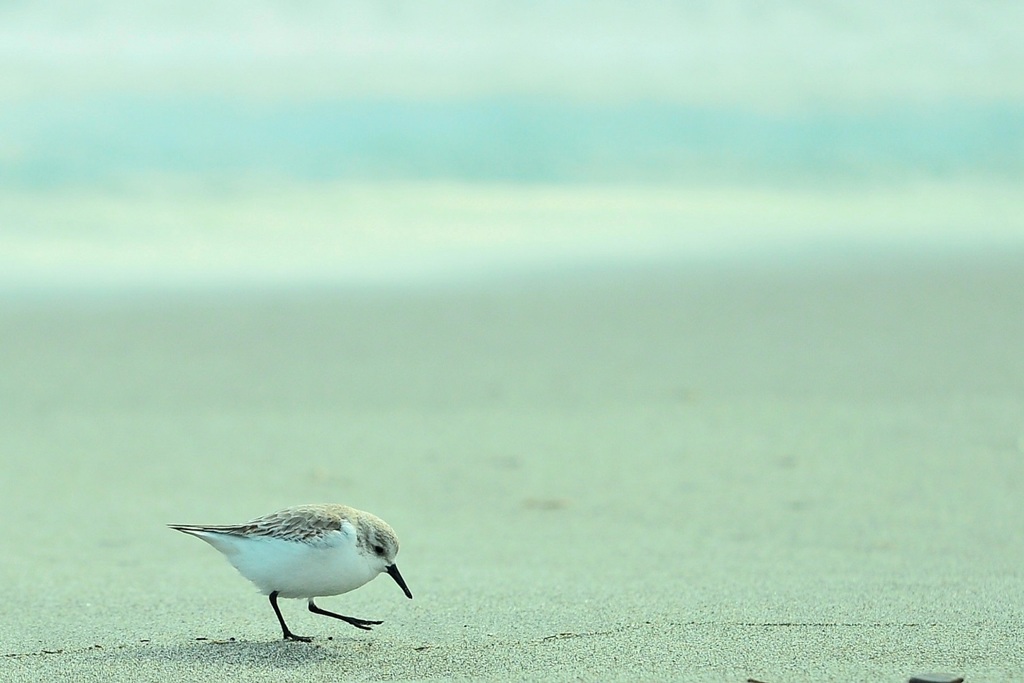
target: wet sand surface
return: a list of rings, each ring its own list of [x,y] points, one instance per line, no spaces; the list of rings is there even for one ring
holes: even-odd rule
[[[292,681],[399,679],[898,681],[926,671],[952,671],[975,683],[1024,677],[1024,538],[1020,524],[1024,477],[1024,253],[795,257],[784,263],[685,264],[646,270],[604,270],[423,288],[383,287],[3,299],[0,309],[0,475],[5,522],[0,529],[0,577],[5,593],[0,645],[4,680],[127,680]],[[343,502],[378,514],[394,526],[403,542],[398,564],[416,598],[410,602],[386,576],[353,593],[318,601],[324,608],[385,622],[370,633],[307,613],[302,602],[282,601],[290,627],[316,638],[312,644],[283,642],[270,605],[209,546],[165,528],[165,523],[230,523],[306,502]]]

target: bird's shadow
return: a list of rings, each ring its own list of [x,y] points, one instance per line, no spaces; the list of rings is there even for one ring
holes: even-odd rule
[[[13,653],[8,657],[70,656],[101,664],[105,662],[114,666],[128,662],[145,662],[157,669],[186,666],[191,670],[208,667],[247,667],[286,670],[331,663],[333,669],[342,672],[350,668],[354,675],[366,661],[372,659],[377,648],[375,642],[338,638],[307,643],[280,640],[262,641],[199,639],[181,642],[159,643],[145,641],[136,643],[104,646],[99,645],[73,650],[47,650],[31,653]]]
[[[285,669],[329,662],[350,662],[360,654],[374,647],[372,642],[342,639],[329,640],[325,638],[308,643],[282,640],[263,641],[229,640],[198,640],[190,642],[143,646],[136,648],[136,654],[140,657],[171,662],[188,661],[199,665],[256,666]]]

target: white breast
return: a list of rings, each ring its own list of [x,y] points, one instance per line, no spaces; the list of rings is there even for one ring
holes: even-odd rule
[[[377,576],[379,569],[360,554],[356,544],[356,533],[354,527],[346,521],[340,531],[331,532],[314,543],[263,536],[245,537],[217,535],[218,539],[203,537],[222,552],[236,569],[266,594],[276,591],[284,598],[306,598],[335,595],[350,591],[363,585]]]

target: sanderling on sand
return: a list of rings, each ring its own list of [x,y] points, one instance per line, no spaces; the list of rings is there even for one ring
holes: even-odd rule
[[[364,585],[382,572],[387,572],[411,600],[412,595],[395,564],[399,543],[394,531],[387,523],[372,514],[339,504],[318,504],[292,507],[237,525],[222,526],[168,525],[174,529],[198,537],[219,550],[238,571],[267,595],[280,623],[284,639],[309,642],[312,638],[293,634],[286,624],[277,603],[277,597],[307,599],[309,611],[342,620],[357,628],[368,630],[382,622],[354,618],[323,610],[315,604],[314,598],[342,594]]]

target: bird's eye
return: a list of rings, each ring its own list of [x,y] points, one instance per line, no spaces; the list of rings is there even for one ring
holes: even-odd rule
[[[379,545],[374,545],[372,549],[373,549],[374,553],[380,556],[384,556],[385,552],[385,550],[383,546]]]

